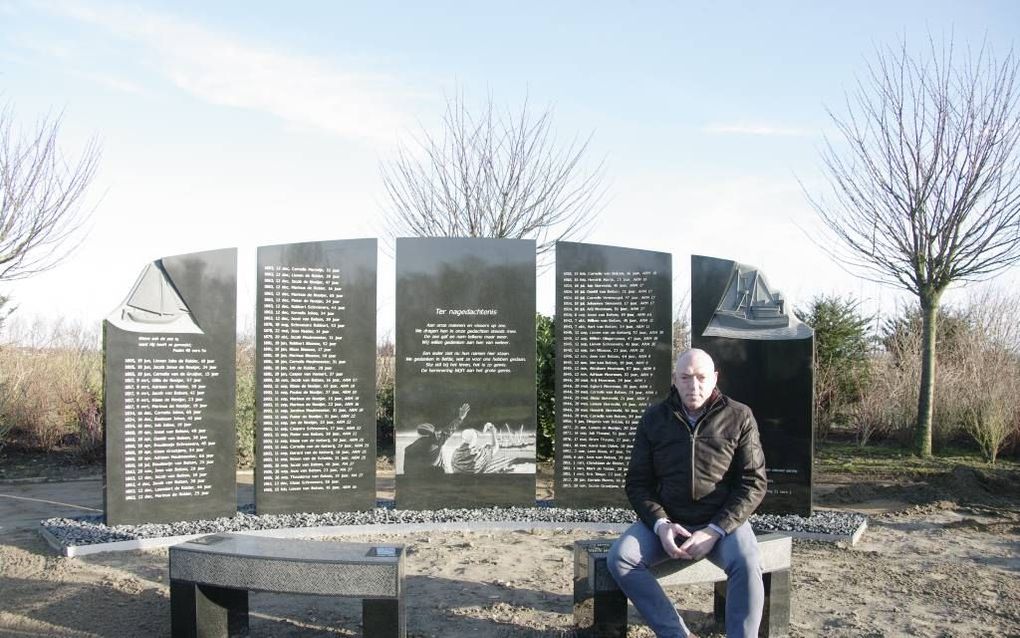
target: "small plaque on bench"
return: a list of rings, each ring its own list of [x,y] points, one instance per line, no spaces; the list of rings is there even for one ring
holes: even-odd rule
[[[392,546],[378,546],[370,549],[367,556],[380,557],[397,557],[400,553],[400,548]]]

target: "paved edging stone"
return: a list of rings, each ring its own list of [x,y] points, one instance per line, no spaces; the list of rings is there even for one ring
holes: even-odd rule
[[[246,507],[233,516],[207,520],[152,524],[105,526],[101,514],[46,519],[40,522],[40,531],[49,544],[67,557],[89,553],[162,547],[212,533],[235,532],[287,537],[305,537],[349,534],[457,529],[471,530],[496,529],[504,530],[553,528],[592,529],[621,530],[637,519],[631,509],[609,507],[582,509],[554,508],[549,501],[541,501],[533,508],[513,507],[425,510],[397,510],[391,501],[379,500],[375,509],[368,511],[255,515],[252,507]],[[855,544],[866,527],[866,517],[860,514],[835,511],[821,511],[809,517],[790,515],[755,515],[749,520],[757,533],[782,532],[798,538]]]

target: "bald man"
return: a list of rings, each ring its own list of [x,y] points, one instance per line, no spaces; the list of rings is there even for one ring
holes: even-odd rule
[[[626,495],[640,518],[613,544],[607,561],[611,574],[659,638],[683,638],[693,636],[648,568],[668,560],[694,560],[707,557],[727,572],[726,631],[728,638],[751,638],[757,636],[765,599],[757,543],[747,520],[761,501],[766,491],[765,465],[756,422],[748,407],[721,394],[716,387],[718,375],[711,357],[704,350],[691,349],[678,356],[669,398],[647,409],[638,425],[626,478]]]

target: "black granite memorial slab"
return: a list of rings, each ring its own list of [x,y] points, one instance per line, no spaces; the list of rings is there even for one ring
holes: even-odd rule
[[[263,246],[258,249],[256,352],[257,432],[256,440],[255,505],[259,514],[364,510],[375,507],[376,276],[377,252],[375,238]]]
[[[106,430],[106,455],[104,501],[105,518],[108,525],[202,519],[233,515],[236,511],[235,434],[236,248],[162,258],[146,266],[124,303],[104,321],[104,403]]]
[[[629,506],[623,487],[636,424],[648,406],[668,396],[671,382],[671,254],[581,243],[559,242],[556,246],[556,415],[557,421],[555,498],[557,506],[568,507]]]
[[[533,506],[535,499],[536,407],[535,242],[530,240],[403,238],[396,240],[396,374],[395,389],[396,468],[396,502],[401,509],[494,506]]]
[[[763,274],[754,267],[727,260],[692,255],[692,345],[705,350],[714,358],[719,375],[719,389],[728,395],[750,406],[757,420],[765,455],[769,482],[767,495],[757,511],[763,513],[811,515],[812,509],[813,409],[814,336],[811,328],[797,319],[781,294],[770,286]]]

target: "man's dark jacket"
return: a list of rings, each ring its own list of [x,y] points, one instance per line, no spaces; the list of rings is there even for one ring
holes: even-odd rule
[[[688,425],[677,389],[673,386],[670,396],[664,401],[648,408],[638,425],[626,478],[626,492],[630,502],[642,521],[652,528],[657,519],[665,518],[683,525],[699,526],[713,523],[729,534],[751,515],[764,497],[766,489],[765,463],[756,422],[749,407],[714,390],[707,403],[707,408],[692,430]]]

